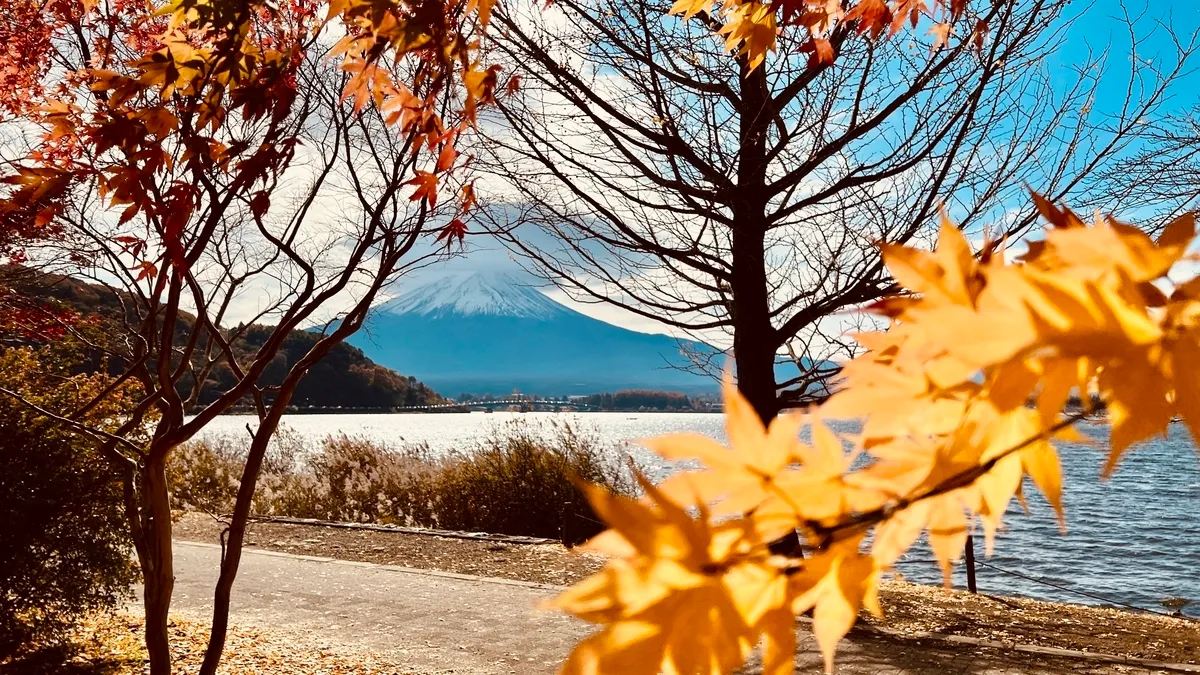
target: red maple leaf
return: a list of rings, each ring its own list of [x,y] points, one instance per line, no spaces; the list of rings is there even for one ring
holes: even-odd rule
[[[504,96],[510,96],[518,92],[521,86],[521,77],[518,75],[513,75],[508,79],[504,89]]]
[[[860,34],[870,32],[872,39],[877,39],[892,22],[893,15],[885,0],[862,0],[845,15],[843,20],[848,22],[858,20],[857,30]]]
[[[406,184],[411,185],[415,185],[416,189],[409,199],[412,201],[417,201],[425,198],[431,208],[437,205],[437,196],[438,178],[436,174],[425,171],[417,170],[414,178]]]
[[[466,223],[458,218],[456,218],[451,221],[442,229],[437,238],[437,241],[445,243],[448,250],[453,244],[456,238],[460,247],[465,239],[467,231]]]
[[[799,48],[799,51],[809,53],[808,67],[812,68],[833,63],[835,59],[835,52],[832,44],[829,40],[821,38],[811,38]]]

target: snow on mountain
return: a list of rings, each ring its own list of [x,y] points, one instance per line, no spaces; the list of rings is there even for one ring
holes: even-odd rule
[[[686,370],[690,362],[680,351],[685,348],[706,351],[713,348],[696,343],[683,344],[668,336],[634,332],[587,316],[553,301],[519,276],[504,272],[459,272],[424,279],[374,309],[364,329],[349,339],[375,362],[419,378],[444,395],[454,396],[462,392],[506,394],[514,389],[548,395],[581,394],[637,388],[677,390],[691,393],[716,391],[713,379]]]
[[[492,315],[547,320],[573,311],[549,298],[527,283],[512,274],[504,272],[467,272],[450,273],[421,283],[380,306],[378,312],[392,314],[412,314],[426,316],[443,316],[447,314],[470,315]]]

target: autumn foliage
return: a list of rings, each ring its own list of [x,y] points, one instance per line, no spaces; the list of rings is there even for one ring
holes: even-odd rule
[[[792,673],[795,615],[812,610],[814,634],[832,669],[835,646],[863,608],[878,615],[877,584],[881,575],[924,534],[947,576],[972,531],[983,531],[990,552],[1006,511],[1028,475],[1062,519],[1062,472],[1054,440],[1080,440],[1064,410],[1071,393],[1098,395],[1110,411],[1110,450],[1103,474],[1110,475],[1129,446],[1164,433],[1175,415],[1200,439],[1200,278],[1174,284],[1168,274],[1185,272],[1196,223],[1190,214],[1169,223],[1156,241],[1136,228],[1099,215],[1092,224],[1034,195],[1051,229],[1016,257],[1002,242],[985,241],[978,250],[946,219],[936,251],[881,245],[888,268],[905,291],[870,308],[890,323],[887,329],[858,336],[865,353],[846,364],[841,389],[823,405],[763,424],[729,382],[726,386],[728,449],[701,435],[678,435],[652,439],[646,445],[668,460],[700,460],[703,469],[678,473],[658,486],[642,481],[647,496],[636,501],[593,489],[590,499],[611,528],[586,546],[614,557],[604,570],[563,593],[553,605],[605,628],[578,646],[562,670],[567,673],[726,673],[738,667],[758,643],[763,643],[765,672]],[[795,527],[815,553],[806,559],[773,555],[767,545]],[[825,424],[828,419],[858,419],[862,431],[839,435]],[[799,441],[800,428],[807,427],[812,442]]]
[[[947,219],[935,251],[881,244],[884,260],[903,293],[872,306],[889,329],[858,336],[865,353],[846,364],[839,392],[821,406],[764,423],[729,382],[725,385],[730,449],[698,435],[676,435],[648,441],[651,448],[668,460],[698,460],[703,468],[677,474],[658,486],[642,479],[645,498],[633,499],[593,487],[590,503],[610,527],[587,545],[612,557],[604,570],[563,593],[553,605],[603,627],[572,652],[564,673],[731,673],[761,643],[767,673],[792,673],[796,615],[812,610],[814,634],[831,667],[836,645],[864,608],[878,614],[878,577],[924,534],[947,574],[971,530],[982,530],[989,546],[1027,475],[1062,517],[1062,477],[1054,440],[1074,437],[1064,407],[1071,394],[1100,396],[1112,416],[1110,474],[1128,447],[1162,432],[1176,415],[1200,436],[1200,279],[1173,283],[1196,232],[1191,215],[1171,222],[1157,239],[1107,217],[1087,224],[1070,211],[1034,197],[1052,228],[1017,257],[1002,241],[985,241],[976,250]],[[155,336],[160,298],[177,312],[190,269],[209,252],[214,223],[236,210],[261,227],[274,186],[297,152],[296,125],[288,124],[299,90],[298,67],[315,49],[327,54],[347,77],[341,100],[376,112],[401,137],[412,164],[410,200],[426,207],[458,200],[439,237],[448,244],[463,239],[475,196],[469,181],[455,195],[442,195],[443,178],[466,162],[456,143],[498,91],[515,91],[482,56],[480,39],[496,0],[285,0],[276,4],[257,0],[4,0],[0,20],[0,114],[42,131],[26,157],[10,165],[0,205],[0,253],[19,259],[25,243],[65,236],[59,223],[73,214],[110,210],[116,228],[103,246],[115,245],[134,285],[154,286],[146,327]],[[988,19],[963,0],[677,0],[670,11],[708,24],[749,73],[775,49],[778,30],[800,31],[813,68],[835,64],[841,41],[856,33],[881,38],[926,25],[936,50],[957,37],[978,48],[987,39]],[[172,581],[165,457],[204,422],[183,422],[182,406],[174,407],[139,465],[150,511],[140,521],[155,536],[142,538],[152,671],[170,672],[165,628]],[[258,467],[247,463],[239,523],[218,587],[218,619],[202,673],[217,672],[231,589]],[[768,545],[797,529],[814,553],[804,558],[777,555]],[[835,418],[858,420],[860,432],[840,435],[824,423]],[[171,392],[169,356],[157,363],[162,392]],[[104,432],[108,450],[130,440]],[[261,463],[269,431],[251,452]],[[161,342],[171,352],[170,326]]]
[[[702,19],[717,22],[727,51],[746,58],[750,68],[756,68],[776,47],[776,36],[780,30],[799,30],[808,38],[801,49],[809,53],[811,67],[832,64],[836,58],[841,35],[848,30],[875,38],[894,35],[907,27],[916,28],[924,22],[929,24],[928,33],[934,37],[933,48],[938,49],[948,44],[956,29],[978,48],[986,39],[988,24],[986,16],[969,16],[970,0],[860,0],[849,2],[838,0],[727,0],[714,6],[713,0],[675,0],[670,12],[689,18],[699,15]],[[966,20],[967,27],[958,26]]]
[[[119,235],[140,278],[152,279],[166,267],[188,265],[182,244],[194,215],[207,213],[214,183],[224,180],[260,219],[270,207],[269,185],[292,160],[298,141],[285,124],[300,85],[296,72],[308,53],[324,50],[349,76],[343,95],[360,111],[371,102],[417,154],[428,155],[427,167],[417,172],[412,199],[436,206],[439,178],[462,163],[454,141],[474,121],[478,106],[493,100],[499,69],[479,65],[477,31],[487,24],[493,0],[429,0],[400,4],[384,0],[339,0],[327,6],[310,0],[269,3],[251,0],[174,0],[148,3],[6,0],[0,30],[4,68],[0,70],[0,116],[27,120],[45,131],[28,156],[0,180],[12,186],[0,204],[0,252],[17,255],[22,243],[59,236],[57,221],[77,197],[76,187],[94,182],[103,206],[117,210],[121,224],[141,217],[150,232],[130,231]],[[226,126],[263,123],[268,130],[253,144],[221,132]],[[469,185],[459,196],[463,215],[475,205]],[[465,228],[459,218],[444,237],[462,239]],[[342,36],[330,48],[326,43],[330,34]]]
[[[214,599],[213,628],[201,673],[213,675],[221,662],[232,591],[254,488],[268,442],[304,375],[361,325],[379,290],[422,256],[409,254],[425,234],[450,246],[463,238],[474,198],[470,183],[456,176],[451,190],[445,178],[467,163],[455,144],[494,95],[499,70],[481,64],[478,41],[492,6],[485,0],[348,0],[339,2],[236,0],[3,0],[0,5],[0,122],[7,123],[0,188],[0,254],[16,262],[100,280],[123,307],[122,334],[111,342],[118,383],[136,383],[136,401],[114,429],[102,428],[84,414],[110,399],[117,385],[97,392],[77,410],[60,413],[40,409],[30,393],[5,388],[3,396],[86,436],[124,484],[119,497],[142,572],[149,671],[163,675],[172,671],[167,623],[173,589],[171,502],[165,471],[168,456],[214,417],[249,398],[261,423],[245,459]],[[348,285],[356,296],[291,364],[281,357],[288,336],[313,324]],[[0,321],[0,331],[15,340],[39,338],[71,317],[40,316]],[[228,310],[243,293],[263,293],[264,284],[280,289],[250,320],[233,327]],[[274,323],[249,357],[233,348],[248,326]],[[314,205],[327,186],[341,197],[335,216]],[[201,403],[199,395],[211,375],[228,375],[218,395]],[[0,313],[25,301],[0,279]]]

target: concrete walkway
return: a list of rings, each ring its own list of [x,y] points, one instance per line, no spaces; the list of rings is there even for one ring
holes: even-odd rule
[[[306,643],[315,640],[370,650],[395,661],[401,673],[490,673],[551,674],[574,643],[590,632],[590,626],[566,616],[536,609],[537,602],[555,594],[556,588],[527,583],[249,550],[244,553],[233,599],[232,621],[242,626],[272,628],[303,635]],[[1138,673],[1166,672],[1125,665],[1004,651],[973,646],[903,640],[866,632],[856,632],[843,641],[838,654],[839,675],[961,674],[980,675]],[[211,597],[219,559],[219,547],[182,541],[175,547],[176,585],[173,613],[207,620],[211,612]],[[807,629],[801,625],[797,673],[822,673],[821,660]],[[746,673],[758,672],[751,663]]]

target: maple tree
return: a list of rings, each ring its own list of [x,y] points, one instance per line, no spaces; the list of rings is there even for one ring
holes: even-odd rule
[[[812,629],[831,671],[835,648],[863,608],[878,615],[877,580],[923,533],[947,578],[970,532],[983,531],[989,554],[1010,502],[1021,497],[1022,478],[1028,476],[1062,519],[1062,472],[1054,441],[1084,439],[1070,426],[1082,416],[1063,412],[1072,392],[1086,402],[1097,396],[1107,407],[1111,426],[1103,475],[1110,475],[1130,446],[1166,432],[1173,417],[1180,417],[1195,440],[1200,440],[1200,277],[1179,281],[1180,268],[1195,263],[1186,253],[1196,239],[1196,219],[1190,212],[1170,222],[1156,240],[1130,225],[1099,215],[1090,223],[1035,193],[1034,200],[1051,229],[1015,258],[1000,242],[985,241],[977,252],[945,216],[936,250],[883,244],[881,253],[902,290],[872,306],[889,328],[857,336],[867,351],[845,365],[841,387],[828,401],[799,413],[780,415],[766,428],[728,379],[725,388],[729,449],[701,436],[680,435],[651,439],[646,445],[667,460],[696,459],[703,468],[679,472],[657,486],[642,480],[647,495],[638,501],[592,490],[592,504],[611,527],[585,546],[612,556],[604,570],[562,593],[552,605],[605,627],[575,648],[562,673],[727,673],[739,666],[758,643],[763,643],[764,673],[792,673],[796,615],[812,609]],[[805,559],[775,555],[767,545],[792,528],[800,529],[814,553]],[[831,419],[856,419],[862,426],[855,434],[838,434],[824,424]],[[801,426],[809,428],[811,443],[800,440]]]
[[[491,12],[488,0],[406,2],[347,0],[326,5],[306,0],[170,0],[161,2],[4,0],[0,31],[4,62],[0,74],[0,112],[14,136],[6,145],[0,199],[0,251],[14,262],[89,279],[108,288],[123,310],[124,330],[87,345],[115,368],[113,383],[67,414],[44,410],[27,391],[5,389],[2,393],[92,441],[124,481],[123,506],[141,570],[151,673],[162,675],[172,670],[167,624],[173,586],[171,506],[165,471],[172,451],[232,406],[250,403],[257,416],[222,554],[210,640],[200,673],[213,674],[220,663],[247,521],[263,457],[300,380],[314,364],[361,326],[379,291],[408,269],[454,250],[474,206],[473,190],[458,174],[467,158],[456,149],[482,106],[492,101],[499,71],[478,62],[478,36]],[[285,373],[267,376],[290,333],[315,326],[320,335]],[[126,387],[138,393],[117,426],[91,424],[88,413]],[[255,354],[239,356],[232,346],[255,323],[273,323]],[[234,384],[213,400],[200,401],[200,392],[216,368],[231,374]],[[50,316],[49,324],[69,330],[69,317]]]
[[[796,33],[800,42],[798,50],[809,55],[810,66],[831,64],[838,55],[839,43],[847,31],[862,34],[877,40],[883,36],[893,36],[908,27],[916,28],[924,22],[930,35],[934,35],[933,50],[947,46],[956,28],[964,29],[969,44],[979,44],[986,40],[991,18],[988,14],[971,14],[971,0],[776,0],[769,2],[742,0],[715,5],[714,0],[675,0],[669,12],[689,18],[698,15],[716,24],[717,34],[723,37],[725,51],[745,59],[751,69],[761,65],[769,54],[777,50],[777,38],[782,29]]]
[[[847,9],[823,34],[839,59],[814,64],[809,57],[812,34],[778,17],[777,52],[757,65],[745,54],[730,56],[711,3],[698,3],[665,18],[669,5],[649,0],[610,0],[600,4],[558,0],[547,10],[508,5],[495,11],[491,56],[522,78],[521,90],[497,104],[477,166],[488,175],[486,200],[497,206],[481,215],[528,267],[582,302],[606,302],[673,328],[696,342],[730,347],[737,360],[739,388],[766,423],[780,408],[825,396],[840,361],[858,348],[840,335],[858,319],[853,310],[888,294],[893,283],[873,242],[912,243],[935,239],[937,206],[944,199],[962,227],[975,232],[991,222],[1016,238],[1037,222],[1023,195],[1026,184],[1085,208],[1150,207],[1154,176],[1144,171],[1134,180],[1109,180],[1110,172],[1140,145],[1146,119],[1157,119],[1197,45],[1185,39],[1153,64],[1107,72],[1104,55],[1089,56],[1077,73],[1052,72],[1043,61],[1057,49],[1068,3],[1058,0],[976,3],[954,22],[960,36],[982,18],[994,28],[983,46],[957,37],[941,48],[920,30],[886,39],[899,24],[866,23],[871,3],[791,3],[795,11],[818,12],[817,4]],[[725,356],[715,349],[692,351],[697,371],[719,379]],[[1115,110],[1093,103],[1100,88],[1129,86],[1134,95]],[[1147,29],[1130,22],[1131,54],[1146,51]],[[915,4],[886,3],[893,21]]]
[[[464,237],[475,188],[458,180],[459,141],[499,89],[516,94],[519,80],[480,60],[478,33],[498,17],[511,32],[520,27],[490,0],[336,0],[324,6],[311,1],[185,0],[139,3],[122,0],[4,0],[0,21],[0,107],[28,142],[28,151],[8,160],[0,217],[0,245],[8,256],[102,280],[129,309],[124,347],[97,345],[125,364],[125,370],[71,414],[46,411],[21,391],[3,392],[91,440],[122,474],[126,515],[145,581],[146,636],[152,674],[171,672],[166,626],[172,589],[170,500],[164,474],[171,451],[237,402],[250,399],[258,415],[223,551],[210,642],[201,673],[214,674],[221,659],[231,594],[260,466],[296,385],[309,367],[361,325],[374,298],[409,263],[425,233],[449,247]],[[917,293],[877,304],[896,329],[861,339],[868,352],[848,364],[845,388],[816,414],[863,418],[863,433],[847,440],[815,422],[811,445],[796,441],[797,418],[781,416],[762,359],[738,374],[747,398],[727,386],[732,453],[692,437],[656,441],[664,456],[698,458],[708,467],[647,489],[642,502],[595,493],[595,508],[614,527],[591,543],[615,556],[604,572],[563,595],[557,605],[607,627],[573,653],[566,671],[723,672],[735,668],[762,637],[771,671],[790,669],[793,614],[813,609],[817,638],[828,655],[863,606],[874,610],[877,575],[926,529],[943,564],[953,560],[975,519],[990,537],[1025,472],[1056,502],[1061,479],[1050,438],[1069,433],[1058,411],[1070,391],[1098,387],[1114,413],[1112,468],[1125,447],[1161,430],[1177,411],[1194,425],[1195,394],[1184,375],[1195,359],[1194,295],[1186,283],[1169,296],[1154,290],[1194,233],[1190,219],[1175,221],[1159,241],[1107,219],[1086,228],[1074,215],[1043,202],[1041,207],[1057,228],[1018,265],[990,245],[975,256],[953,226],[944,227],[936,255],[902,245],[913,238],[888,237],[882,254],[896,280]],[[672,8],[718,39],[758,124],[739,130],[739,158],[753,148],[764,159],[773,116],[761,116],[769,55],[788,36],[798,91],[859,44],[859,58],[873,60],[878,39],[929,17],[935,75],[974,50],[1000,72],[1012,26],[989,32],[1008,2],[972,15],[971,3],[910,0],[733,0],[727,3],[679,2]],[[318,320],[320,310],[347,293],[352,299],[278,385],[259,382],[287,332]],[[276,331],[252,358],[238,360],[228,347],[240,329],[224,325],[233,305],[248,296],[270,298],[254,318],[275,320]],[[763,319],[761,274],[733,274],[733,300],[761,320],[746,336],[777,334]],[[93,426],[83,420],[118,389],[137,398],[127,419]],[[237,385],[194,411],[199,388],[218,363],[238,374]],[[768,543],[798,527],[818,552],[806,561],[776,555]],[[869,302],[893,289],[874,275],[864,294],[842,296],[845,303]],[[853,472],[845,441],[875,460]],[[971,114],[991,90],[980,84],[960,109]],[[556,60],[537,57],[555,78],[564,72]],[[763,180],[767,167],[742,163],[742,170]],[[926,221],[929,199],[909,225]],[[762,232],[749,241],[762,259]],[[686,158],[687,143],[664,148]],[[177,330],[188,315],[196,317],[189,332]]]

